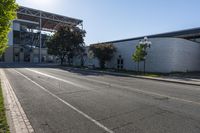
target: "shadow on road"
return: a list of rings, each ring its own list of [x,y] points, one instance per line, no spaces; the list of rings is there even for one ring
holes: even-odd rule
[[[132,76],[121,75],[116,73],[116,74],[101,72],[103,71],[96,71],[89,69],[84,69],[69,67],[61,66],[57,64],[41,64],[25,63],[0,63],[0,68],[8,69],[11,68],[42,68],[46,69],[44,68],[58,69],[73,73],[78,74],[76,75],[87,76],[97,76],[108,75],[120,77],[130,77]]]

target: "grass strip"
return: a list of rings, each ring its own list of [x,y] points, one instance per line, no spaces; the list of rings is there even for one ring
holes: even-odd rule
[[[7,123],[5,111],[4,103],[3,94],[1,86],[1,81],[0,83],[0,133],[10,133],[8,124]]]

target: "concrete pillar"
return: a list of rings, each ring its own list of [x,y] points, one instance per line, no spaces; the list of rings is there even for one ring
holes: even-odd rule
[[[20,57],[20,62],[24,62],[24,53],[22,52],[20,52],[19,59]]]
[[[5,54],[4,58],[5,56],[5,62],[10,63],[14,62],[13,61],[13,46],[10,46],[6,49]]]

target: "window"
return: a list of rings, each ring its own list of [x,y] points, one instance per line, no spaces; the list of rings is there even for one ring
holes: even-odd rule
[[[16,44],[20,44],[20,32],[18,31],[13,31],[13,43]]]

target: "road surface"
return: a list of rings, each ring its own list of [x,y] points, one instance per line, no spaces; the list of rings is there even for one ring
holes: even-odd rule
[[[200,87],[196,86],[186,85],[156,81],[133,78],[131,77],[111,75],[105,74],[66,68],[37,66],[35,65],[6,65],[1,64],[4,69],[5,73],[29,120],[36,133],[200,133]]]

